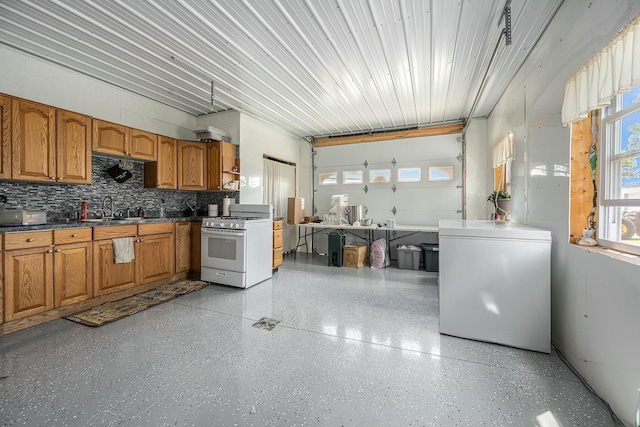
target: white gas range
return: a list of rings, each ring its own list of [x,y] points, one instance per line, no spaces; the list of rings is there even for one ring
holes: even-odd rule
[[[229,217],[211,217],[203,219],[201,233],[201,280],[214,283],[238,287],[247,288],[272,277],[273,206],[269,205],[243,204],[231,204]]]

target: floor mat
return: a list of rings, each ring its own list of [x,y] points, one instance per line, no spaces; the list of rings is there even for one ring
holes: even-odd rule
[[[201,289],[207,285],[207,282],[190,280],[182,280],[174,283],[164,284],[152,290],[116,301],[111,302],[99,305],[88,310],[65,317],[66,319],[89,326],[97,327],[136,313],[151,307],[173,299],[179,296]]]

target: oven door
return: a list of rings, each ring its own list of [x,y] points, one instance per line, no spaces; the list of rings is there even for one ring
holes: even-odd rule
[[[202,267],[243,273],[246,272],[246,258],[245,254],[246,238],[246,230],[235,230],[208,228],[201,228],[201,261]]]

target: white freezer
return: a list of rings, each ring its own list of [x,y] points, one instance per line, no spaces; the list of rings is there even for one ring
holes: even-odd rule
[[[550,353],[550,262],[551,236],[549,231],[517,224],[488,221],[440,220],[439,224],[440,314],[440,332],[444,334],[502,344],[520,348]]]

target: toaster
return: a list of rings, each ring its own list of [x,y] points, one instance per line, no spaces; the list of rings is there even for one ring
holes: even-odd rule
[[[28,225],[45,224],[47,223],[46,212],[42,211],[24,210],[12,210],[10,211],[0,211],[0,226]]]

